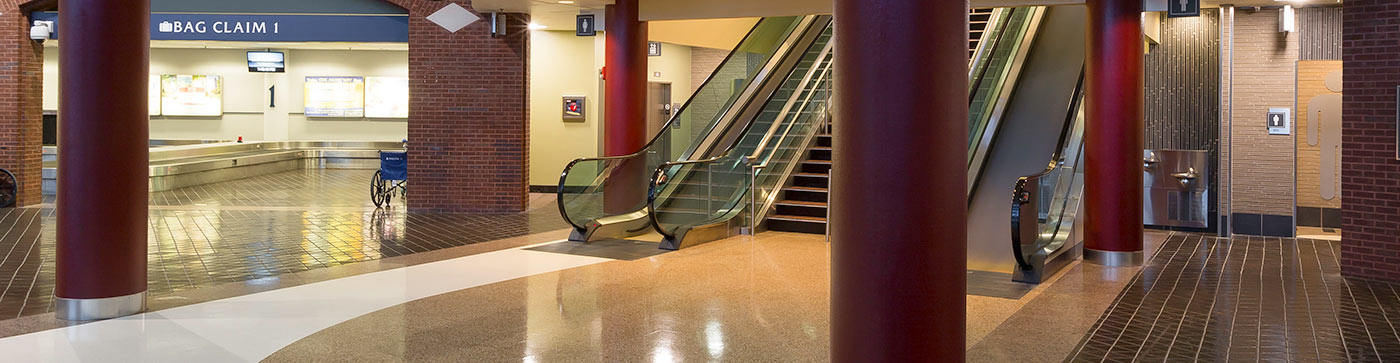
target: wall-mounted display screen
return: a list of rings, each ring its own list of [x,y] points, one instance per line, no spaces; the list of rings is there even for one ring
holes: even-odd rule
[[[408,118],[409,100],[409,80],[405,77],[366,77],[365,116],[371,118]]]
[[[309,117],[365,117],[365,77],[317,76],[310,76],[305,78],[304,95],[304,103],[305,115]]]
[[[211,75],[161,75],[161,114],[168,116],[222,116],[223,86],[221,76]]]
[[[249,51],[247,54],[247,61],[249,72],[280,73],[285,72],[285,54],[282,52],[260,51]]]

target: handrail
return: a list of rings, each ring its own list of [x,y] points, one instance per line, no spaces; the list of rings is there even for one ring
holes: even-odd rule
[[[669,167],[684,165],[709,163],[730,157],[732,152],[732,149],[718,156],[703,159],[693,160],[680,160],[663,163],[657,167],[657,171],[662,173]],[[812,97],[812,92],[809,93],[804,102],[803,106],[810,104],[810,100]],[[818,79],[818,82],[825,80],[825,76],[826,70],[822,77]],[[653,188],[655,185],[657,180],[655,175],[653,178]],[[832,66],[828,65],[822,69],[828,69]],[[774,124],[777,125],[780,123],[775,120]],[[753,157],[751,156],[746,156],[746,159]],[[780,117],[785,117],[780,112]],[[792,121],[796,121],[796,117],[794,117]],[[804,89],[802,86],[797,89]],[[801,92],[794,92],[795,95]],[[822,59],[818,58],[818,62]]]
[[[1037,180],[1046,176],[1063,166],[1064,160],[1063,152],[1069,135],[1075,126],[1082,105],[1085,77],[1085,72],[1081,69],[1081,75],[1066,111],[1066,119],[1061,131],[1057,145],[1052,154],[1048,166],[1042,172],[1019,178],[1013,190],[1013,196],[1011,218],[1011,226],[1012,246],[1016,261],[1019,267],[1024,270],[1030,270],[1035,267],[1026,260],[1022,246],[1023,239],[1020,231],[1025,213],[1023,207],[1031,203],[1034,194],[1040,193],[1038,186],[1034,187],[1029,186],[1032,180]],[[1033,212],[1038,214],[1038,209]]]
[[[994,8],[987,25],[978,41],[978,46],[969,61],[969,72],[968,77],[970,81],[976,80],[980,79],[980,75],[985,73],[985,67],[981,68],[975,66],[985,60],[996,45],[1005,27],[1007,22],[1001,18],[1004,12],[1014,12],[1015,8]],[[969,82],[969,90],[975,89],[979,82]]]
[[[808,36],[809,32],[816,30],[818,38],[823,27],[813,29],[814,24],[820,16],[808,16],[803,19],[779,48],[774,52],[774,56],[769,61],[762,70],[755,74],[755,79],[767,79],[779,65],[783,64],[783,57],[779,57],[780,54],[789,54],[797,43]],[[744,107],[728,107],[722,113],[719,120],[713,123],[717,128],[720,124],[731,125],[740,114],[733,111],[746,109],[754,100],[753,95],[757,94],[765,82],[751,82],[747,88],[740,94],[744,97],[737,98],[748,100]],[[723,132],[716,133],[712,128],[706,135],[704,142],[695,143],[692,149],[688,150],[681,158],[692,156],[699,152],[702,144],[710,144],[703,153],[709,153],[714,147],[716,142],[723,137]]]
[[[799,120],[803,109],[810,104],[816,92],[815,86],[825,81],[835,62],[826,62],[825,66],[821,65],[830,54],[834,40],[832,38],[813,62],[812,67],[802,81],[795,90],[792,96],[775,119],[774,124],[757,147],[761,149],[783,123],[789,123],[787,130],[791,131],[791,124]],[[673,231],[667,231],[663,230],[655,210],[656,206],[655,202],[660,193],[659,185],[666,181],[669,170],[686,165],[708,164],[732,157],[735,150],[731,148],[721,155],[709,158],[696,160],[680,160],[663,163],[657,167],[651,178],[648,190],[648,199],[647,208],[652,224],[659,233],[668,238],[674,238]],[[790,121],[781,121],[793,112],[792,107],[798,96],[806,89],[812,89],[806,96]],[[810,77],[820,68],[821,72],[816,81]],[[753,162],[752,156],[747,155],[741,160],[747,162]],[[772,152],[777,152],[775,147]]]
[[[761,209],[756,199],[758,190],[756,184],[757,175],[760,171],[768,168],[768,164],[771,159],[771,153],[770,158],[760,165],[751,166],[750,205],[750,233],[756,230],[758,217],[766,217],[768,209],[776,202],[779,193],[771,193],[765,197]],[[807,139],[799,143],[799,145],[808,145],[816,134],[830,123],[833,116],[832,108],[828,106],[821,116],[823,118],[816,123],[813,133],[808,135]],[[792,163],[789,167],[782,175],[787,176],[797,167],[797,163]],[[827,105],[831,104],[832,98],[828,91]],[[781,138],[777,144],[784,142]]]
[[[757,85],[763,84],[766,79],[781,62],[782,55],[791,50],[794,44],[802,38],[803,30],[811,26],[818,16],[805,16],[796,24],[781,45],[775,49],[772,56],[762,69],[755,73],[748,86],[739,94],[737,99],[752,95],[757,92]],[[635,152],[623,155],[583,158],[577,158],[568,163],[561,173],[556,192],[556,203],[561,215],[570,225],[579,230],[584,230],[588,228],[579,225],[569,218],[564,199],[566,192],[566,183],[568,175],[575,165],[581,162],[590,161],[603,161],[627,159],[639,156],[651,149],[662,138],[659,133]],[[716,67],[696,91],[703,90],[716,79],[718,69],[732,60],[742,51],[737,45]],[[679,108],[672,115],[660,129],[668,130],[679,120],[679,116],[697,100],[692,96]],[[750,39],[762,24],[762,19],[745,35],[744,40]],[[729,110],[725,110],[725,115],[729,115]],[[608,174],[600,172],[600,177]],[[745,44],[741,39],[740,45]]]
[[[818,65],[830,55],[835,43],[834,39],[827,42],[820,54],[817,57],[813,67],[809,70],[800,83],[799,90],[804,89],[801,87],[809,85],[812,78],[818,71]],[[782,123],[778,122],[774,122],[766,133],[760,140],[755,151],[748,158],[751,162],[759,157],[767,148],[767,144],[778,130]],[[778,117],[785,117],[794,105],[802,92],[794,92],[778,114]],[[831,67],[830,63],[825,67],[821,67],[821,78],[818,83],[825,79]],[[803,106],[809,103],[814,92],[809,92],[804,102]],[[791,129],[791,124],[789,123],[788,131]]]

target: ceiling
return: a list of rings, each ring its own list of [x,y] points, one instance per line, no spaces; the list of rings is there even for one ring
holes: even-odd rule
[[[650,21],[660,20],[711,19],[815,14],[831,12],[832,0],[640,0],[640,18]],[[501,11],[530,13],[534,24],[551,29],[573,29],[576,14],[584,11],[601,13],[604,6],[613,2],[613,0],[475,0],[472,6],[479,12]],[[1203,7],[1217,7],[1223,4],[1232,4],[1236,6],[1274,6],[1289,5],[1300,6],[1341,4],[1340,0],[1203,0]],[[970,0],[969,5],[973,7],[988,7],[1044,5],[1083,4],[1084,0]]]

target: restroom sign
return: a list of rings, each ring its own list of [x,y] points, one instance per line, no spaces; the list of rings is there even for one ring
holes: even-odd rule
[[[576,19],[576,36],[595,36],[597,31],[596,16],[593,14],[579,14]]]
[[[1284,108],[1271,108],[1267,114],[1267,118],[1266,120],[1269,135],[1291,135],[1291,130],[1290,109]]]
[[[1167,0],[1168,4],[1168,9],[1167,13],[1169,18],[1186,17],[1200,17],[1200,0]]]

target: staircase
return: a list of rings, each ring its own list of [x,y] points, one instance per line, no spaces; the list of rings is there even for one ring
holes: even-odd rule
[[[769,230],[776,231],[825,234],[826,230],[830,173],[832,165],[832,138],[830,125],[817,138],[815,145],[807,150],[807,154],[796,171],[792,174],[790,186],[783,188],[781,199],[775,203],[776,211],[766,219]]]

